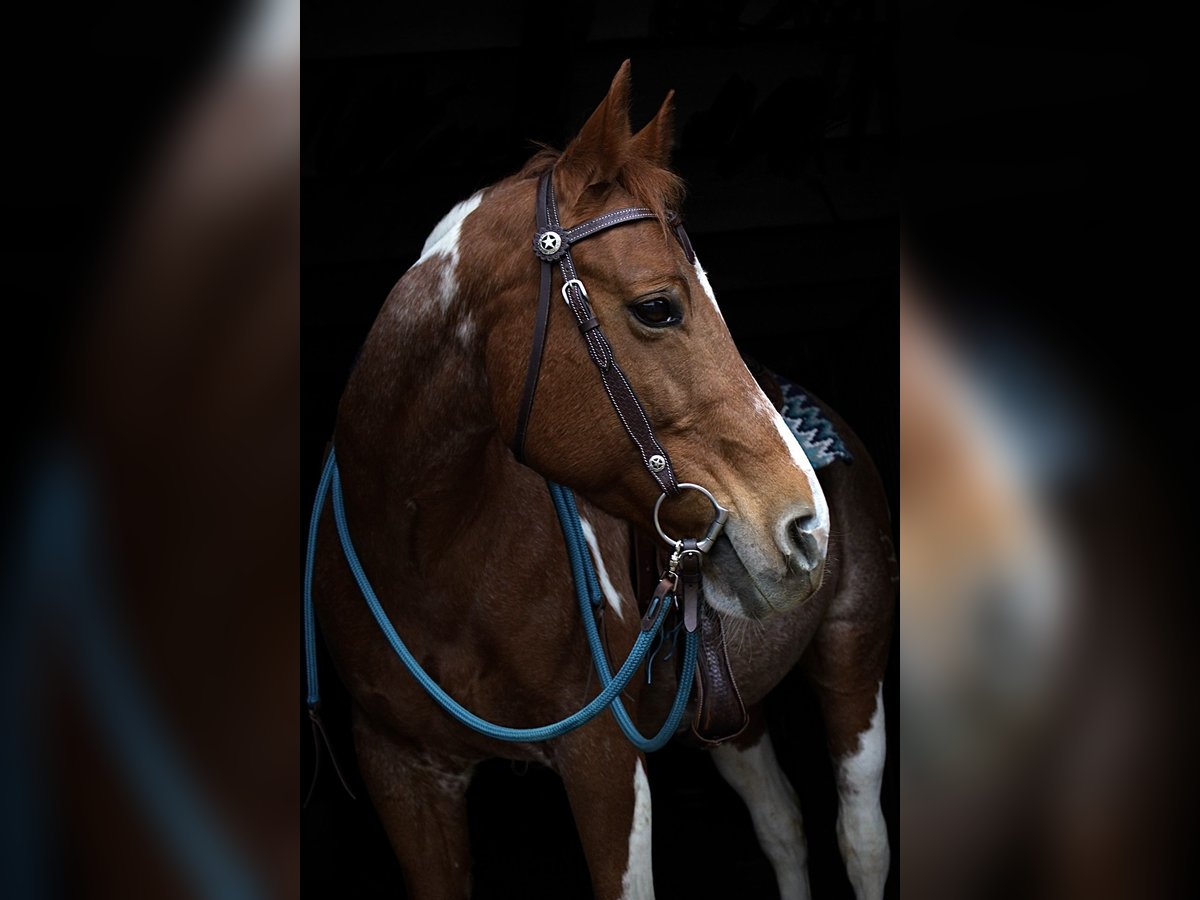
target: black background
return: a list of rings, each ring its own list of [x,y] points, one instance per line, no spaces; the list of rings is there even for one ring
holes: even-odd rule
[[[888,5],[717,3],[495,4],[474,8],[338,2],[305,4],[303,24],[303,421],[305,489],[310,493],[340,393],[353,359],[390,287],[414,260],[431,228],[454,203],[522,166],[536,140],[563,147],[602,97],[622,59],[632,58],[634,128],[650,119],[670,87],[677,91],[676,167],[689,186],[688,229],[740,348],[801,383],[838,409],[865,441],[882,473],[894,509],[897,497],[897,157],[895,72],[896,14]],[[651,757],[656,885],[659,897],[775,896],[774,876],[754,837],[746,810],[703,753],[669,748]],[[582,898],[591,892],[563,790],[552,773],[498,762],[482,767],[470,792],[476,896]],[[327,772],[302,820],[304,885],[308,896],[401,896],[401,875],[367,799],[347,800]],[[851,895],[835,842],[836,793],[815,704],[797,678],[779,688],[770,715],[779,758],[799,793],[805,817],[814,892],[825,897]],[[325,689],[344,765],[354,768],[343,693],[334,685]],[[896,848],[894,764],[889,763],[883,799]],[[888,691],[889,725],[895,721],[895,699]]]

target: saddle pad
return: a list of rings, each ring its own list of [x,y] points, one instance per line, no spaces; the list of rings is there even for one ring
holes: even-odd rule
[[[780,411],[787,425],[796,437],[814,469],[819,470],[841,458],[848,463],[853,462],[853,457],[834,427],[818,406],[800,386],[775,373],[770,373],[779,385],[782,395],[782,405]]]

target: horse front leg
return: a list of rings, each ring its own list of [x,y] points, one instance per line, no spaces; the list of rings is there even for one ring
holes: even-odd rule
[[[886,629],[857,622],[837,619],[823,623],[806,655],[806,667],[820,702],[830,752],[835,766],[839,804],[836,828],[838,843],[857,900],[878,900],[883,897],[890,863],[890,847],[880,796],[886,753],[886,731],[882,692],[888,642]]]
[[[886,755],[886,743],[881,681],[872,698],[873,711],[869,719],[851,728],[856,734],[856,744],[847,751],[835,754],[839,803],[837,830],[839,848],[845,862],[848,876],[859,900],[875,900],[883,897],[890,861],[890,850],[886,825],[881,807],[880,794]]]
[[[760,704],[748,710],[751,723],[737,739],[714,747],[710,752],[719,772],[747,806],[757,838],[775,873],[781,900],[807,900],[811,895],[807,865],[807,849],[801,812],[795,791],[778,763]]]
[[[354,719],[355,748],[364,782],[403,871],[408,896],[416,900],[453,900],[470,897],[470,857],[465,794],[471,778],[471,766],[433,756],[398,742],[371,722],[356,708]]]
[[[599,900],[652,900],[654,893],[651,851],[651,798],[644,756],[625,739],[610,715],[605,716],[559,740],[554,752],[555,767],[564,783],[588,865],[595,897]]]

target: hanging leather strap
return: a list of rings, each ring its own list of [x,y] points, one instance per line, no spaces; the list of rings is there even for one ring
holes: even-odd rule
[[[700,607],[702,606],[702,567],[703,553],[699,550],[696,539],[687,538],[681,541],[681,553],[678,568],[680,598],[684,627],[688,633],[695,632],[699,624]]]
[[[696,712],[691,731],[702,741],[710,744],[723,742],[739,735],[747,726],[749,719],[728,660],[723,629],[719,614],[706,604],[701,609],[700,637],[696,673]]]

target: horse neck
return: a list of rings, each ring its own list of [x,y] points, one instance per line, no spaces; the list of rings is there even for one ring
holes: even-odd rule
[[[478,332],[469,298],[455,296],[454,260],[436,256],[412,268],[388,296],[350,378],[339,411],[336,442],[351,529],[362,553],[388,567],[393,580],[446,583],[470,554],[477,560],[489,550],[477,536],[512,525],[513,511],[528,506],[537,476],[516,464],[499,434],[491,410]]]

